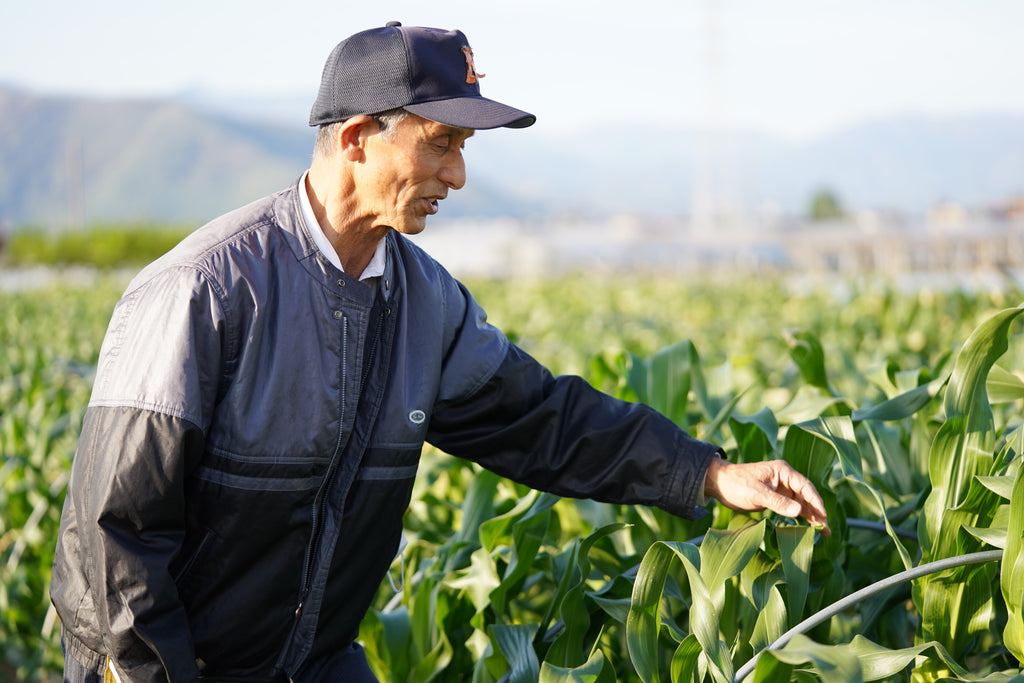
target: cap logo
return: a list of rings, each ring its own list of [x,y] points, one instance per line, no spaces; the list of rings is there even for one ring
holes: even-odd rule
[[[477,72],[475,68],[472,49],[465,45],[462,50],[467,62],[467,71],[466,84],[475,84],[479,78],[485,77],[485,74]]]

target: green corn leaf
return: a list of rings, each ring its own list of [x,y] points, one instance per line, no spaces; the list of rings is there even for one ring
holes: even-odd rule
[[[476,614],[473,619],[474,626],[478,628],[484,628],[484,611],[491,607],[491,595],[499,586],[501,582],[494,557],[483,548],[477,548],[470,557],[470,567],[446,575],[443,582],[446,587],[466,593],[476,610]]]
[[[816,579],[823,584],[817,600],[824,600],[826,604],[840,598],[845,585],[843,565],[846,557],[846,514],[829,480],[837,455],[836,447],[831,441],[804,429],[797,424],[788,429],[783,447],[783,459],[811,480],[816,487],[824,503],[832,534],[819,540],[814,551],[817,563],[829,566],[828,573]]]
[[[408,680],[412,683],[426,683],[432,680],[449,665],[452,658],[452,647],[446,635],[442,634],[440,639],[433,649],[418,660]]]
[[[641,680],[647,683],[660,683],[659,656],[660,606],[666,579],[675,555],[672,549],[664,542],[654,543],[645,554],[634,582],[633,592],[627,619],[627,645],[631,661]],[[686,543],[687,548],[682,551],[688,554],[699,563],[699,552],[695,546]]]
[[[751,416],[731,416],[729,420],[730,430],[734,436],[737,448],[741,455],[741,461],[748,462],[756,462],[770,459],[777,446],[779,424],[773,412],[767,408],[763,408]]]
[[[796,425],[799,429],[823,439],[834,448],[842,471],[846,478],[861,487],[874,499],[887,532],[897,551],[905,568],[909,569],[912,565],[912,559],[889,520],[884,500],[877,490],[866,482],[863,477],[863,465],[851,417],[843,416],[841,417],[824,417],[812,422]]]
[[[873,455],[873,460],[866,455],[862,446],[862,455],[867,463],[871,464],[868,480],[870,484],[877,486],[885,493],[897,499],[904,497],[907,493],[918,492],[923,488],[927,480],[923,473],[915,470],[900,440],[898,430],[891,430],[884,425],[869,421],[863,421],[858,424],[859,431],[866,436],[867,453]]]
[[[978,542],[969,535],[960,533],[962,526],[979,526],[979,521],[991,519],[1000,500],[976,481],[977,475],[990,475],[994,462],[995,432],[993,415],[986,393],[986,379],[993,364],[1008,348],[1008,329],[1024,308],[1004,310],[990,317],[975,329],[957,355],[944,398],[945,420],[936,434],[929,452],[928,467],[932,490],[925,502],[924,513],[919,529],[923,553],[922,561],[928,562],[976,549]],[[990,567],[967,567],[945,574],[927,576],[914,583],[913,593],[921,616],[920,635],[922,639],[941,641],[956,656],[960,656],[973,638],[987,631],[993,611],[993,589],[994,569]],[[926,667],[931,673],[942,675],[942,668],[929,661]],[[963,545],[965,539],[973,540],[973,547]]]
[[[493,551],[502,539],[508,540],[508,534],[513,525],[531,511],[541,494],[537,491],[531,491],[516,502],[515,506],[506,513],[496,516],[492,516],[479,519],[476,528],[481,546],[489,552]],[[498,478],[495,478],[495,491]],[[492,490],[492,501],[494,495]]]
[[[779,543],[780,556],[786,584],[786,604],[789,617],[789,627],[793,627],[801,620],[809,588],[811,560],[813,553],[814,528],[807,526],[777,525],[774,530]]]
[[[598,650],[591,654],[590,658],[583,664],[577,667],[561,667],[553,665],[546,661],[542,663],[539,678],[539,683],[600,683],[607,678],[606,668],[606,657]],[[614,675],[612,674],[611,680],[614,681]]]
[[[632,662],[642,680],[648,682],[661,680],[658,663],[659,659],[660,606],[665,587],[665,582],[674,560],[679,559],[686,571],[692,603],[690,610],[690,629],[703,650],[713,679],[722,683],[728,683],[732,676],[732,664],[727,650],[719,637],[719,616],[707,587],[700,575],[700,555],[696,547],[689,543],[671,542],[658,542],[650,547],[642,560],[634,586],[632,601],[627,621],[627,644]]]
[[[548,493],[540,495],[527,513],[513,524],[512,543],[511,552],[505,572],[500,583],[490,594],[493,609],[498,614],[505,613],[506,595],[518,593],[518,588],[533,568],[533,564],[547,532],[550,519],[550,508],[557,502],[558,497]]]
[[[1024,381],[1018,376],[996,365],[992,365],[986,380],[986,392],[991,404],[1008,403],[1024,398]]]
[[[831,407],[845,402],[844,399],[830,395],[825,395],[817,388],[804,385],[798,388],[795,396],[781,409],[775,412],[779,424],[795,424],[814,419],[822,415]]]
[[[947,667],[950,673],[958,679],[971,680],[971,674],[953,658],[942,644],[936,641],[931,641],[900,649],[891,649],[883,647],[860,635],[855,635],[851,642],[837,647],[856,657],[860,663],[865,681],[879,680],[897,675],[926,652],[931,651],[936,655],[933,659]]]
[[[816,336],[807,332],[790,332],[785,335],[785,339],[790,349],[790,354],[797,366],[805,382],[811,386],[820,389],[826,393],[833,396],[837,395],[827,379],[827,375],[823,347]]]
[[[714,417],[710,419],[703,432],[703,439],[711,441],[720,440],[718,437],[722,426],[730,417],[736,406],[742,398],[743,394],[741,393],[734,396],[720,407]]]
[[[982,527],[964,525],[964,530],[979,540],[988,545],[1005,550],[1010,519],[1011,505],[1003,504],[997,508],[988,526]]]
[[[763,542],[766,524],[763,520],[755,524],[750,524],[739,529],[722,530],[718,529],[709,530],[705,536],[700,548],[700,571],[703,582],[708,590],[716,610],[721,610],[726,581],[741,572]]]
[[[692,602],[690,612],[689,626],[703,649],[712,678],[718,683],[730,683],[734,673],[731,657],[727,648],[720,638],[720,612],[700,574],[700,568],[681,553],[677,552],[677,556],[681,560],[687,575]]]
[[[947,376],[916,387],[911,390],[873,406],[853,411],[851,417],[856,422],[871,420],[886,421],[902,420],[915,414],[930,403],[938,394],[948,380]]]
[[[750,683],[789,683],[792,679],[793,675],[794,665],[782,661],[774,656],[770,655],[760,657],[751,678],[745,679]]]
[[[796,666],[811,664],[817,680],[841,682],[862,680],[871,681],[897,676],[927,651],[933,651],[936,657],[931,660],[943,665],[956,680],[982,680],[974,677],[952,657],[940,643],[932,641],[901,649],[894,650],[883,647],[859,635],[854,636],[851,643],[829,646],[818,644],[802,635],[797,635],[784,648],[763,652],[755,668],[755,681],[766,680],[756,677],[762,666],[762,659],[775,659]]]
[[[507,625],[495,624],[490,627],[493,642],[504,657],[509,666],[508,683],[536,683],[540,675],[540,665],[533,647],[533,641],[537,628],[537,624],[529,624]]]
[[[1007,501],[1011,500],[1015,480],[1013,476],[976,476],[977,481],[989,490],[995,493]]]
[[[686,430],[690,428],[687,409],[692,380],[692,360],[697,354],[692,342],[684,341],[657,351],[648,361],[632,356],[628,377],[628,384],[635,392],[639,400],[655,409]]]
[[[817,679],[826,683],[860,683],[865,680],[861,666],[856,655],[841,647],[821,645],[802,635],[796,635],[786,646],[779,650],[771,650],[764,653],[761,658],[772,657],[790,665],[799,666],[809,663],[813,666]]]
[[[671,663],[671,683],[688,683],[699,680],[700,658],[702,649],[694,634],[689,634],[680,642],[673,655]]]
[[[411,655],[415,661],[431,650],[436,639],[436,624],[440,622],[437,616],[437,581],[432,575],[423,578],[413,597],[412,605],[410,607],[412,644],[413,648]]]
[[[590,614],[585,603],[586,582],[590,574],[589,553],[595,542],[628,526],[624,524],[612,524],[597,530],[589,535],[578,545],[577,552],[573,554],[572,563],[566,572],[569,585],[563,595],[555,596],[558,603],[558,610],[565,627],[548,650],[545,661],[554,665],[567,666],[574,666],[579,664],[578,660],[585,655],[584,641],[591,624]]]
[[[1000,579],[1000,588],[1007,608],[1007,623],[1003,632],[1004,643],[1012,655],[1020,661],[1024,661],[1024,586],[1024,468],[1019,468],[1012,490],[1005,546]]]
[[[407,607],[401,606],[392,612],[384,613],[373,610],[367,613],[360,625],[360,639],[364,644],[368,660],[377,674],[388,680],[408,680],[412,669],[411,632],[410,616]]]
[[[984,322],[970,335],[957,355],[944,399],[945,421],[935,436],[929,456],[929,472],[933,489],[925,504],[925,535],[922,539],[926,561],[951,556],[956,535],[954,529],[942,533],[944,511],[957,508],[965,499],[974,476],[988,474],[993,459],[994,435],[993,415],[987,397],[985,384],[989,371],[997,359],[1004,354],[1008,346],[1008,329],[1017,316],[1024,312],[1024,307],[1000,311]]]
[[[780,638],[788,629],[788,623],[793,620],[788,616],[785,602],[777,586],[773,585],[769,588],[767,602],[759,612],[750,639],[750,645],[754,652],[761,651]]]

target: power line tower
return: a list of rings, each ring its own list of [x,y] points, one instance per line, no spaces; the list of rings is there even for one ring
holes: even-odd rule
[[[693,233],[711,235],[735,228],[738,218],[738,200],[736,196],[735,153],[728,106],[722,85],[722,63],[720,51],[720,27],[718,10],[722,0],[705,0],[703,15],[704,30],[703,91],[698,109],[698,119],[694,148],[694,181],[691,225]]]

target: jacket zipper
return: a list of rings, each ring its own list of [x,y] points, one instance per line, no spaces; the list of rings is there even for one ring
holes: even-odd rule
[[[347,356],[348,318],[343,318],[342,338],[341,383],[341,404],[339,413],[339,432],[335,448],[326,475],[318,490],[314,500],[310,542],[307,547],[302,571],[298,604],[294,614],[297,620],[301,617],[305,601],[310,589],[311,582],[312,564],[320,542],[322,520],[325,512],[327,494],[339,464],[344,436],[343,422],[346,405],[344,370],[347,365]]]
[[[305,600],[310,591],[312,578],[312,564],[320,544],[322,528],[320,528],[325,511],[327,493],[335,475],[339,464],[343,435],[339,433],[338,442],[328,471],[315,499],[314,504],[311,541],[307,548],[306,556],[304,561],[299,599],[295,614],[296,619],[301,618]],[[380,337],[383,331],[384,319],[390,312],[390,307],[385,307],[377,316],[374,333],[370,340],[370,346],[363,365],[363,371],[360,383],[360,395],[364,388],[374,361]],[[347,365],[347,340],[348,324],[346,318],[343,329],[343,366]],[[344,412],[345,398],[343,392],[342,403],[342,412]],[[344,393],[344,382],[341,389]]]

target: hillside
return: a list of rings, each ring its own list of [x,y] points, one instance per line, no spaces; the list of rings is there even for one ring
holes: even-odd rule
[[[307,163],[313,133],[307,130],[235,122],[211,114],[201,113],[173,101],[108,101],[37,96],[0,88],[0,222],[12,225],[31,224],[51,226],[110,220],[154,219],[164,221],[194,221],[208,218],[274,190],[295,179]]]
[[[866,122],[813,141],[799,144],[747,133],[717,138],[683,130],[660,130],[632,125],[580,130],[567,134],[545,129],[542,111],[538,125],[526,131],[486,131],[469,141],[466,152],[469,184],[446,201],[438,220],[463,217],[533,217],[559,213],[598,217],[612,213],[684,215],[709,196],[723,197],[731,207],[749,211],[770,205],[789,214],[801,214],[814,190],[827,186],[849,207],[921,212],[939,201],[950,200],[976,206],[1024,193],[1024,114],[981,114],[946,118],[902,117]],[[183,100],[107,100],[46,96],[0,87],[0,227],[31,225],[58,227],[103,221],[148,220],[197,223],[292,183],[307,165],[314,134],[301,120],[290,126],[260,122]]]

